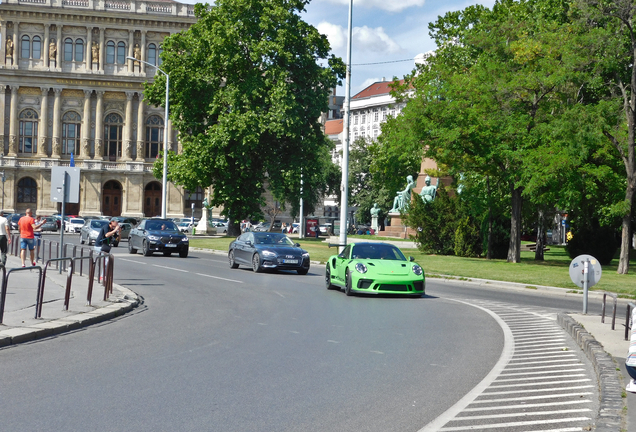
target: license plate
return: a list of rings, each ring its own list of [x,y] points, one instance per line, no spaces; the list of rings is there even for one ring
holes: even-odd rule
[[[298,264],[298,260],[285,259],[284,258],[283,263],[290,264]]]
[[[166,244],[165,247],[171,248],[175,248],[178,246],[175,244]]]

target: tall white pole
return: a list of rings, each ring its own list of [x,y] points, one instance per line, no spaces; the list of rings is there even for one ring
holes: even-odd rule
[[[169,102],[169,75],[157,66],[147,62],[129,56],[125,58],[136,62],[144,63],[146,65],[154,68],[166,77],[165,104],[164,124],[163,135],[163,165],[162,188],[162,202],[161,217],[165,219],[167,215],[167,176],[168,154],[168,137],[167,132],[168,128]]]
[[[350,0],[348,20],[348,41],[346,71],[346,96],[345,103],[343,132],[344,136],[342,165],[341,169],[342,173],[341,190],[340,232],[339,235],[339,250],[341,253],[347,243],[347,230],[348,226],[347,222],[348,204],[348,177],[349,151],[350,131],[349,133],[350,116],[351,80],[351,60],[352,38],[352,18],[353,0]]]

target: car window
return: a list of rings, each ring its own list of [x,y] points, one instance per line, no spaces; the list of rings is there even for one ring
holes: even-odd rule
[[[91,227],[94,228],[100,228],[105,225],[108,224],[108,221],[100,220],[94,220],[92,221],[91,222]]]
[[[341,258],[348,258],[350,253],[351,247],[351,245],[347,246],[346,246],[344,250],[338,255]]]
[[[293,245],[293,242],[285,235],[277,233],[254,233],[255,240],[255,244],[265,244],[291,246]]]
[[[359,244],[354,246],[352,253],[352,257],[355,259],[373,259],[396,260],[406,260],[404,256],[398,248],[394,246],[386,244]]]

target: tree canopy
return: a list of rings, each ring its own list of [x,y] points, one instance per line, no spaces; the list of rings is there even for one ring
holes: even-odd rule
[[[333,172],[329,155],[331,144],[324,134],[319,120],[321,112],[328,110],[328,94],[344,75],[344,63],[329,53],[330,47],[327,38],[299,17],[309,0],[217,0],[215,6],[195,4],[196,23],[186,31],[169,36],[164,40],[161,69],[170,76],[170,116],[184,151],[169,157],[169,180],[192,190],[199,186],[213,188],[211,205],[223,207],[231,228],[243,218],[260,216],[265,184],[272,191],[274,198],[283,203],[296,203],[300,198],[302,177],[305,203],[311,204],[326,187],[328,174]],[[162,105],[165,97],[165,77],[156,73],[154,83],[146,85],[145,96],[154,105]]]

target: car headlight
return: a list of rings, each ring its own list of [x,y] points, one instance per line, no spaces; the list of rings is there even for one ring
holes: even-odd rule
[[[309,258],[309,252],[304,252],[302,255],[303,258]]]
[[[154,241],[159,241],[161,237],[153,235],[149,235],[148,238],[149,240]]]
[[[419,276],[421,276],[423,273],[423,269],[418,265],[413,265],[412,269],[413,273]]]
[[[355,266],[355,268],[358,272],[363,274],[367,272],[367,268],[364,264],[360,263],[357,263]]]
[[[263,250],[262,253],[263,256],[266,257],[276,257],[276,253],[273,252],[268,250]]]
[[[182,242],[187,242],[190,240],[186,237],[183,237],[182,240]]]

